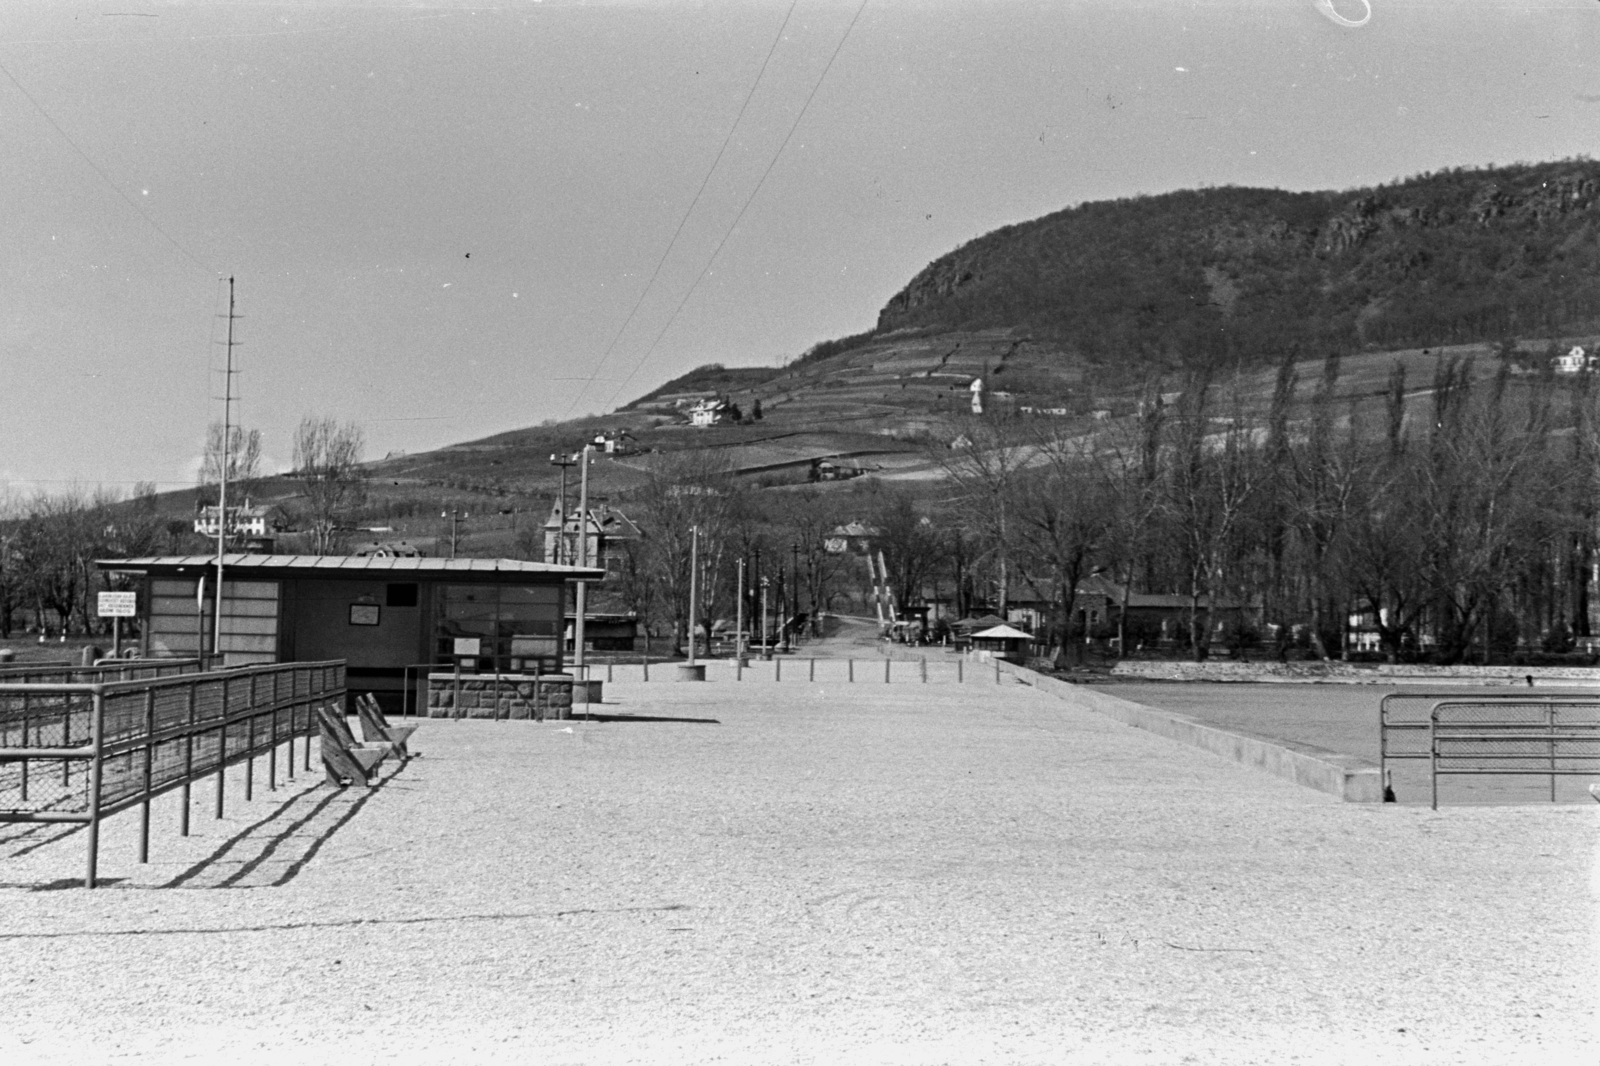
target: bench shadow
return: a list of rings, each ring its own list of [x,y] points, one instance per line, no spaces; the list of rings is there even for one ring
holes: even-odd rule
[[[324,792],[321,785],[302,793],[232,835],[211,852],[156,888],[182,888],[218,863],[244,853],[246,849],[259,848],[228,875],[211,886],[193,886],[214,889],[234,889],[282,851],[314,821],[354,791],[359,794],[337,816],[316,830],[303,845],[303,849],[267,887],[281,887],[294,879],[338,831],[355,817],[365,805],[404,768],[403,762],[369,787],[331,788]],[[261,831],[276,822],[293,817],[265,839],[260,838]],[[295,816],[296,808],[307,800],[311,807]]]
[[[719,719],[711,718],[701,718],[662,716],[615,714],[591,714],[586,716],[586,720],[605,723],[654,722],[701,724],[721,724]]]

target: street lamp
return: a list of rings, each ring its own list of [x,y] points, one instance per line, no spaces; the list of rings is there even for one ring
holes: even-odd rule
[[[760,579],[761,597],[761,652],[763,660],[771,658],[771,654],[768,649],[768,633],[767,624],[769,579],[763,575]]]
[[[799,542],[792,542],[791,548],[792,558],[792,569],[794,589],[793,602],[790,613],[792,617],[798,617],[799,613],[801,583],[798,562]],[[798,647],[798,630],[795,635],[796,645]]]

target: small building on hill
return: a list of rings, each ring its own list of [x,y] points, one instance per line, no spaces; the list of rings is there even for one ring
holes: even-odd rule
[[[732,409],[728,402],[719,398],[706,398],[695,403],[689,410],[691,424],[701,428],[732,421]]]
[[[1583,347],[1574,345],[1566,354],[1557,356],[1555,360],[1555,369],[1557,373],[1570,374],[1575,374],[1593,370],[1597,361],[1597,357],[1586,352]]]
[[[637,441],[631,433],[624,429],[603,431],[595,436],[592,441],[595,451],[613,455],[627,455],[637,451]]]
[[[872,539],[880,533],[877,528],[858,521],[852,521],[836,527],[830,531],[824,541],[824,550],[830,554],[863,554],[870,550]]]

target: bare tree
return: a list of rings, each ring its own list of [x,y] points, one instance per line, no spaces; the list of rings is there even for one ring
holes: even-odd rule
[[[723,459],[703,453],[687,452],[666,456],[650,470],[647,480],[633,498],[644,541],[641,546],[647,572],[656,588],[654,596],[635,594],[636,603],[658,602],[671,620],[674,644],[686,638],[692,625],[705,625],[708,632],[728,593],[726,557],[731,553],[732,518],[739,492]],[[699,619],[689,619],[691,555],[698,554]],[[698,535],[698,553],[691,552],[691,541]]]
[[[1053,642],[1058,663],[1064,662],[1067,653],[1078,586],[1106,551],[1114,526],[1113,486],[1105,475],[1105,468],[1094,460],[1092,445],[1084,439],[1060,433],[1041,444],[1042,466],[1025,471],[1015,480],[1016,497],[1012,506],[1023,578],[1055,607]]]
[[[1010,558],[1015,537],[1011,513],[1015,481],[1020,471],[1037,458],[1036,449],[1029,446],[1027,427],[1015,419],[997,416],[990,418],[975,417],[965,421],[962,434],[947,446],[939,449],[934,456],[956,488],[957,504],[963,519],[983,539],[983,557],[994,565],[997,594],[997,612],[1004,618],[1011,575]]]
[[[929,515],[920,512],[910,493],[903,490],[884,491],[872,515],[873,534],[871,542],[874,550],[883,552],[890,589],[902,617],[909,617],[913,608],[920,608],[924,582],[933,573],[946,550],[945,541]]]
[[[260,486],[261,435],[259,430],[248,430],[239,426],[231,426],[228,435],[226,472],[230,499],[236,504],[253,495]],[[199,478],[201,488],[196,501],[210,507],[216,505],[218,488],[224,469],[224,436],[222,422],[214,421],[208,427],[206,446]]]
[[[313,554],[333,554],[344,545],[344,527],[348,526],[354,512],[365,501],[366,479],[361,463],[364,440],[360,426],[353,422],[341,423],[329,416],[305,416],[295,433],[293,457],[295,475],[301,483]]]
[[[1264,479],[1253,427],[1235,388],[1228,415],[1221,417],[1221,432],[1214,432],[1210,401],[1212,384],[1204,375],[1196,375],[1186,384],[1178,411],[1177,448],[1169,480],[1169,514],[1184,569],[1190,605],[1190,639],[1196,660],[1205,659],[1214,627],[1217,597],[1227,585],[1227,566],[1234,561],[1234,554],[1249,505]],[[1200,623],[1202,601],[1206,603],[1206,623]]]

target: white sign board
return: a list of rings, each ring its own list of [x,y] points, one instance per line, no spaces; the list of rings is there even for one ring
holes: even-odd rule
[[[108,591],[98,593],[97,604],[98,617],[135,617],[137,613],[136,608],[136,593],[132,591]]]
[[[458,657],[475,657],[480,655],[480,638],[454,638],[454,655]]]

